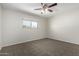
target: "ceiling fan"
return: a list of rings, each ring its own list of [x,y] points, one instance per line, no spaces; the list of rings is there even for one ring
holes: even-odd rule
[[[41,8],[33,9],[36,10],[40,10],[41,11],[41,15],[42,14],[48,11],[51,12],[52,12],[54,11],[50,8],[56,6],[57,4],[58,3],[54,3],[50,5],[49,5],[46,3],[41,3]]]

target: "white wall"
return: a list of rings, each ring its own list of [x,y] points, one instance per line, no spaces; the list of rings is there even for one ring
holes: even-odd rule
[[[55,39],[63,41],[72,43],[79,44],[79,9],[73,9],[75,10],[71,9],[73,10],[66,11],[59,14],[53,16],[49,21],[49,38]]]
[[[3,22],[3,25],[2,23],[3,29],[3,34],[2,45],[3,47],[6,46],[12,45],[25,42],[39,39],[46,38],[50,38],[63,41],[69,42],[77,44],[79,44],[79,9],[69,10],[68,12],[68,10],[55,15],[55,13],[52,18],[47,20],[48,19],[41,18],[37,16],[26,13],[19,11],[17,11],[9,9],[3,8],[3,12],[2,16],[3,14],[3,20],[2,18]],[[38,29],[26,29],[22,27],[22,20],[23,18],[29,20],[27,19],[31,19],[33,21],[37,21],[38,23]]]
[[[2,8],[0,4],[0,50],[2,46],[1,47],[2,37]]]
[[[9,9],[5,9],[4,7],[3,12],[3,46],[7,46],[11,45],[25,42],[34,40],[41,39],[46,37],[45,32],[46,34],[45,30],[46,26],[46,20],[42,18],[31,15],[29,15],[26,13],[24,13],[22,12]],[[22,27],[22,20],[23,18],[28,20],[31,19],[33,21],[37,21],[38,23],[38,28],[36,29],[26,29]]]

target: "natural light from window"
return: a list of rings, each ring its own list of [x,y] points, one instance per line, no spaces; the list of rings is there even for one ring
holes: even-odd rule
[[[32,28],[37,28],[37,22],[32,22]]]
[[[37,28],[37,24],[38,26],[37,22],[33,21],[27,21],[23,20],[23,26],[27,28]]]

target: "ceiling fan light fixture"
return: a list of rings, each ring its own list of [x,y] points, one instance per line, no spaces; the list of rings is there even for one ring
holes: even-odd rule
[[[41,14],[45,13],[45,11],[43,10],[41,10]]]
[[[48,13],[48,8],[46,8],[45,11],[45,13]]]
[[[36,10],[40,10],[41,11],[41,15],[42,14],[50,12],[52,12],[54,11],[50,8],[57,5],[57,3],[52,3],[54,4],[49,5],[46,3],[41,3],[41,6],[43,7],[35,9]]]

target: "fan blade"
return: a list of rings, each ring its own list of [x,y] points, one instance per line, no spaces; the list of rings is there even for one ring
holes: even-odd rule
[[[41,3],[42,8],[44,5],[44,3]]]
[[[41,8],[36,8],[38,9],[33,9],[36,10],[41,10]]]
[[[53,12],[53,10],[49,9],[48,10],[49,12]]]
[[[49,6],[47,7],[49,8],[57,5],[57,3],[55,3]]]
[[[43,5],[43,3],[40,4]]]

